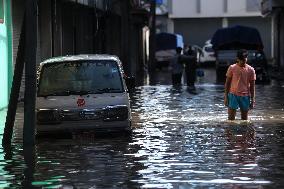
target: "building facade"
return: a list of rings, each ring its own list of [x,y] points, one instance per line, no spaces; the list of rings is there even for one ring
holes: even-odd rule
[[[129,1],[121,0],[38,0],[38,33],[36,34],[37,40],[37,63],[51,57],[58,56],[82,54],[110,54],[117,55],[122,61],[126,74],[134,76],[144,71],[144,64],[146,63],[145,46],[143,42],[145,35],[143,28],[148,22],[148,12],[140,7],[140,0],[131,0]],[[24,13],[25,1],[21,0],[12,0],[13,43],[13,59],[15,63],[19,43],[19,39],[21,32],[21,27],[23,23]],[[24,78],[23,76],[20,94],[21,99],[24,94]]]
[[[216,30],[223,27],[228,27],[236,25],[243,25],[257,28],[261,35],[264,45],[264,50],[268,58],[271,58],[272,52],[271,45],[271,30],[272,32],[271,18],[264,18],[261,14],[261,1],[259,0],[185,0],[181,0],[177,1],[173,0],[169,0],[168,3],[169,17],[172,21],[168,29],[169,31],[183,35],[185,43],[203,46],[206,41],[211,38]]]
[[[8,102],[11,84],[12,78],[12,55],[11,34],[11,21],[10,0],[0,0],[0,85],[1,89],[0,96],[0,109],[1,109],[7,106]]]
[[[275,62],[274,60],[274,65],[281,70],[284,70],[284,1],[282,0],[262,0],[262,14],[267,18],[271,18],[272,20],[272,41],[273,55]]]

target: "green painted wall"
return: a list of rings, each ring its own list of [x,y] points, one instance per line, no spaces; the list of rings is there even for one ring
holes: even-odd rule
[[[12,79],[12,48],[11,27],[11,11],[10,0],[2,0],[0,3],[1,8],[0,9],[4,10],[4,22],[0,24],[0,92],[0,109],[6,107],[8,104],[9,93],[10,91]]]

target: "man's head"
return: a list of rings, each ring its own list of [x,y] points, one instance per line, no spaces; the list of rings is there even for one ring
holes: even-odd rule
[[[241,61],[242,62],[246,63],[248,55],[248,53],[246,49],[240,49],[239,51],[238,49],[237,55],[237,59]]]

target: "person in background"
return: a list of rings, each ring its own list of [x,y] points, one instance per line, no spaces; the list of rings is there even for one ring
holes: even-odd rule
[[[185,72],[186,76],[187,86],[191,88],[195,88],[196,75],[197,61],[197,53],[193,50],[192,46],[188,45],[185,47],[184,54],[185,55],[189,57],[185,64]]]
[[[235,64],[229,66],[226,75],[225,90],[224,99],[224,103],[228,108],[228,120],[234,120],[236,115],[236,110],[240,107],[241,115],[241,120],[248,120],[248,111],[254,107],[255,101],[255,84],[256,76],[254,68],[248,65],[247,62],[248,52],[244,49],[240,49],[237,53],[237,58]]]
[[[184,67],[183,63],[181,61],[181,55],[182,49],[181,47],[177,47],[176,50],[176,55],[172,58],[170,62],[170,66],[172,73],[172,84],[175,86],[181,85],[181,80]]]

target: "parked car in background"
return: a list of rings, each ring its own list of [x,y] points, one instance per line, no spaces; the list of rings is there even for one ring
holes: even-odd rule
[[[248,63],[255,68],[256,74],[256,83],[265,83],[270,82],[270,78],[268,74],[267,61],[263,49],[263,45],[261,37],[257,29],[251,27],[243,26],[233,26],[235,27],[222,28],[217,30],[214,34],[211,41],[216,57],[216,77],[218,81],[223,81],[226,77],[225,75],[227,70],[230,65],[235,63],[236,58],[236,54],[239,49],[244,49],[248,50]]]
[[[202,64],[215,65],[215,63],[216,59],[214,49],[213,51],[212,44],[210,43],[208,43],[204,45],[202,49],[202,53],[200,55],[200,63]]]
[[[215,53],[212,47],[212,44],[208,43],[205,43],[205,44],[202,48],[197,45],[193,45],[192,47],[197,53],[197,61],[201,66],[204,65],[209,65],[207,66],[213,65],[211,66],[215,65],[216,60]]]
[[[41,63],[38,72],[38,86],[36,104],[37,123],[36,128],[37,134],[86,131],[92,130],[101,132],[131,131],[131,116],[130,105],[122,65],[118,57],[111,55],[77,55],[75,56],[68,56],[51,58]]]
[[[170,61],[176,54],[176,48],[179,47],[183,48],[184,47],[183,38],[181,35],[172,33],[167,33],[164,32],[156,34],[156,53],[155,51],[156,66],[159,70],[160,69],[164,67],[168,67]]]
[[[205,45],[211,44],[211,39],[210,39],[206,41],[205,40]]]

